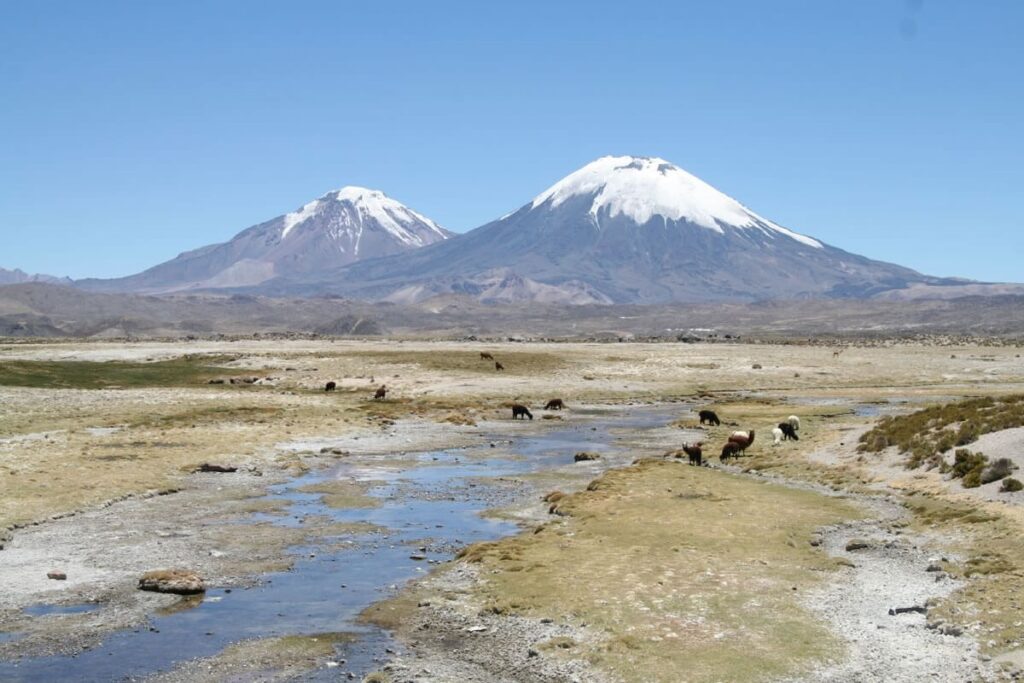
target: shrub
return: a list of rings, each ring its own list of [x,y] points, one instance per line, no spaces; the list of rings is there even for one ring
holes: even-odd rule
[[[1024,490],[1024,484],[1020,481],[1012,477],[1004,478],[999,492],[1014,492]]]
[[[975,470],[977,470],[980,478],[980,470],[987,464],[987,457],[980,453],[974,453],[967,449],[956,449],[954,456],[954,463],[952,467],[952,473],[954,478],[963,478]]]
[[[978,488],[981,484],[981,477],[980,479],[981,469],[977,468],[969,472],[963,477],[962,484],[964,488]]]
[[[1017,467],[1009,458],[998,458],[982,470],[980,477],[982,485],[997,481],[1009,476]]]

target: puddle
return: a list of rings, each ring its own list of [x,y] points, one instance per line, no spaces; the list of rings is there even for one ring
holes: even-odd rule
[[[356,616],[366,607],[399,590],[404,583],[429,571],[434,563],[450,560],[461,546],[516,533],[515,523],[480,516],[485,509],[511,504],[519,495],[515,488],[486,478],[518,475],[570,464],[577,450],[608,452],[615,447],[616,434],[663,427],[686,409],[678,405],[608,410],[599,420],[554,427],[543,433],[526,435],[490,434],[481,447],[409,453],[410,469],[367,467],[344,462],[273,487],[267,497],[287,502],[286,515],[253,514],[252,520],[285,525],[299,525],[298,517],[319,516],[334,522],[373,524],[372,530],[343,535],[341,545],[334,536],[322,546],[302,546],[290,549],[297,559],[291,571],[265,575],[260,586],[243,589],[208,591],[204,600],[150,617],[149,626],[113,634],[99,646],[71,657],[47,657],[0,663],[0,681],[121,680],[169,670],[182,661],[215,655],[230,644],[244,639],[287,635],[347,632],[357,634],[355,642],[338,646],[335,658],[348,660],[343,667],[317,670],[302,680],[337,680],[351,671],[358,679],[386,660],[385,648],[397,647],[385,631],[357,623]],[[333,509],[323,504],[319,494],[298,491],[305,486],[331,480],[369,482],[367,495],[381,499],[378,508]],[[488,442],[507,444],[508,457],[489,455]]]
[[[99,609],[100,605],[93,603],[84,603],[82,604],[65,605],[47,604],[39,604],[24,608],[23,612],[28,615],[36,617],[85,613],[94,611]]]

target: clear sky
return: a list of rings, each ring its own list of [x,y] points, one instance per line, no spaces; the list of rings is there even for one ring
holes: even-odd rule
[[[265,2],[260,0],[203,2],[0,0],[0,266],[75,277],[126,275],[289,211],[331,189],[350,184],[376,188],[460,233],[511,211],[577,167],[607,153],[662,156],[708,181],[762,215],[842,248],[935,274],[1024,282],[1024,2],[1017,0],[932,0],[628,2]]]

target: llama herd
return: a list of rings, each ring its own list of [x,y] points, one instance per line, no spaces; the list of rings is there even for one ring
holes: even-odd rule
[[[754,442],[756,434],[754,428],[747,431],[733,431],[728,437],[718,456],[723,463],[730,459],[740,457]],[[778,445],[787,440],[799,440],[800,418],[795,415],[791,415],[772,429],[773,445]],[[682,451],[686,454],[691,465],[705,465],[703,449],[704,442],[682,443]],[[703,409],[698,412],[699,424],[717,427],[722,425],[722,421],[715,411],[708,409]],[[533,414],[528,406],[514,402],[511,406],[513,420],[533,420]],[[544,405],[544,410],[563,410],[566,406],[562,398],[552,398]],[[504,370],[504,366],[488,352],[479,352],[480,360],[494,362],[496,372]],[[385,400],[388,390],[385,384],[381,384],[374,393],[373,400]],[[336,381],[328,381],[323,389],[327,392],[335,391],[337,387]]]
[[[722,447],[719,458],[722,462],[738,457],[746,451],[753,443],[756,435],[755,430],[745,431],[735,431],[731,433],[726,442]],[[772,428],[773,444],[778,445],[784,440],[799,440],[800,418],[795,415],[790,415],[785,421],[778,423],[778,427]],[[683,443],[682,450],[688,457],[690,465],[704,465],[703,452],[703,441],[691,443]],[[701,425],[720,426],[722,421],[715,412],[710,410],[701,410],[698,414]]]

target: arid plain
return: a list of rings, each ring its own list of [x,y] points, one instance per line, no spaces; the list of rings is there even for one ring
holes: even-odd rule
[[[111,667],[142,680],[233,680],[524,681],[1010,680],[1024,669],[1024,545],[1024,492],[1003,491],[998,481],[966,489],[951,471],[953,447],[911,469],[897,428],[858,449],[862,436],[887,417],[983,396],[1012,407],[1024,387],[1021,347],[1005,341],[967,344],[935,338],[928,343],[880,340],[815,343],[522,343],[341,340],[139,342],[25,341],[0,346],[0,679],[41,680],[75,666],[85,680],[103,680]],[[1010,414],[1002,428],[964,439],[968,448],[1024,465],[1024,422]],[[189,597],[137,590],[146,571],[183,569],[201,576],[206,591]],[[757,437],[742,457],[722,463],[717,455],[732,431],[754,429]],[[799,440],[773,443],[772,428],[792,414],[800,418]],[[678,452],[684,442],[703,441],[706,467],[691,467]],[[921,429],[954,431],[969,420],[954,416]],[[512,421],[511,404],[528,405],[535,419]],[[699,425],[699,409],[716,410],[721,426]],[[543,410],[550,398],[563,398],[566,410]],[[204,463],[234,472],[199,471]]]

